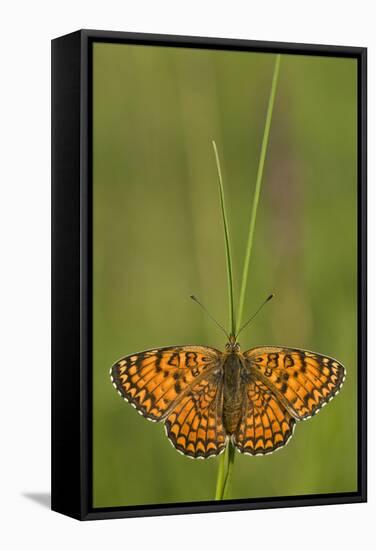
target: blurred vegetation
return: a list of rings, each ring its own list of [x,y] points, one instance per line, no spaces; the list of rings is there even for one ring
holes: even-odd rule
[[[213,500],[218,460],[194,461],[178,454],[169,443],[162,425],[149,423],[118,397],[109,380],[108,369],[120,356],[164,345],[201,344],[224,348],[224,336],[188,297],[194,292],[220,321],[228,325],[226,273],[216,171],[211,142],[215,138],[221,157],[234,257],[235,289],[238,294],[252,198],[274,60],[271,54],[100,44],[94,44],[94,169],[94,384],[93,389],[94,507]],[[245,312],[246,317],[272,290],[277,296],[241,336],[242,349],[265,344],[285,345],[313,350],[335,357],[346,365],[347,378],[341,393],[313,419],[298,425],[288,446],[267,457],[236,456],[230,497],[240,498],[352,491],[357,490],[356,403],[357,382],[356,299],[356,186],[357,182],[356,101],[356,61],[349,59],[283,55],[257,223]]]

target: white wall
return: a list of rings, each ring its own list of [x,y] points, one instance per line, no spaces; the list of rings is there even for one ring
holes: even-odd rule
[[[371,208],[375,206],[375,57],[376,37],[373,1],[315,0],[310,3],[292,0],[196,2],[128,0],[46,2],[35,0],[3,3],[2,11],[0,85],[1,192],[0,207],[0,308],[1,322],[0,371],[1,375],[0,408],[1,429],[0,434],[0,539],[8,539],[3,548],[52,548],[56,549],[125,547],[132,548],[207,548],[233,548],[239,544],[247,548],[298,548],[304,549],[357,547],[361,541],[374,540],[375,506],[375,365],[369,360],[370,414],[370,489],[369,504],[112,521],[81,524],[52,512],[25,494],[36,494],[40,500],[49,491],[50,311],[50,39],[79,28],[90,28],[285,41],[369,46],[369,201]],[[370,309],[375,307],[375,256],[373,252],[376,228],[375,215],[370,211]],[[370,343],[374,337],[374,317],[370,315]]]

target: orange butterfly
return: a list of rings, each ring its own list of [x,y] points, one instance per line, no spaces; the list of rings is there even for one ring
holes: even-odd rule
[[[339,392],[345,378],[345,369],[339,362],[329,357],[304,350],[270,346],[253,348],[242,354],[235,336],[230,335],[225,352],[206,346],[175,346],[149,350],[127,356],[116,362],[110,370],[112,383],[122,397],[138,410],[141,415],[154,422],[164,422],[167,436],[178,451],[192,458],[206,458],[220,454],[225,448],[229,437],[240,452],[253,455],[266,455],[285,445],[291,437],[297,420],[305,420],[315,414]]]

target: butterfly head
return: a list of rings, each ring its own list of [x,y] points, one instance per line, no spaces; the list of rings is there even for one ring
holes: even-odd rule
[[[229,339],[225,347],[226,348],[226,352],[231,353],[238,353],[240,350],[240,346],[236,339],[236,336],[232,334],[230,334]]]

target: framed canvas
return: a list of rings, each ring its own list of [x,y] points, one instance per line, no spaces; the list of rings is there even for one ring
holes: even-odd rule
[[[52,41],[52,509],[80,520],[356,502],[366,501],[366,48],[362,48],[81,30]]]

